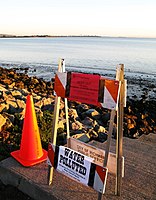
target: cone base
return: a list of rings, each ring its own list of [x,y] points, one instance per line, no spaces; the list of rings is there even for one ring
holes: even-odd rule
[[[46,152],[43,148],[42,150],[43,152],[43,156],[41,158],[34,160],[24,160],[20,158],[19,154],[20,150],[19,150],[12,152],[11,153],[12,157],[13,157],[21,164],[26,167],[32,166],[40,163],[46,160],[47,158],[47,150]]]

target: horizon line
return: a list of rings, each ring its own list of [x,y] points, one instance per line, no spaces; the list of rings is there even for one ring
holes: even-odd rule
[[[156,37],[148,37],[144,36],[146,37],[140,36],[142,37],[136,36],[116,36],[100,35],[81,35],[83,34],[79,35],[56,35],[42,34],[38,34],[22,35],[6,34],[0,34],[0,38],[22,38],[26,37],[24,38],[28,37],[26,38],[31,37],[99,37],[103,38],[101,37],[110,38],[125,38],[140,39],[156,39]]]

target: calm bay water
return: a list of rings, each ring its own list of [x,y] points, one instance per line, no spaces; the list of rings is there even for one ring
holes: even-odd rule
[[[57,38],[0,38],[0,64],[4,67],[30,67],[29,73],[31,76],[31,71],[36,70],[35,75],[34,72],[32,74],[37,76],[42,77],[48,80],[54,76],[54,72],[57,70],[58,62],[59,58],[64,58],[66,63],[66,69],[72,71],[78,71],[95,73],[106,74],[104,73],[115,74],[116,65],[122,63],[125,65],[125,73],[128,75],[136,75],[140,76],[156,77],[156,39],[148,39],[126,38],[92,37],[59,37]]]

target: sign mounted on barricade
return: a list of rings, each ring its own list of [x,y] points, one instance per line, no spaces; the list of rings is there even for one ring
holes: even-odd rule
[[[87,103],[87,104],[98,105],[98,92],[99,85],[100,75],[87,74],[81,73],[67,73],[67,77],[66,94],[67,98],[72,101],[77,101]]]
[[[75,139],[71,137],[70,137],[67,142],[68,146],[69,147],[74,150],[93,159],[92,162],[100,166],[103,166],[105,155],[105,151],[96,147],[90,145],[86,143],[82,142],[79,140]],[[109,152],[108,161],[107,163],[108,173],[110,173],[114,175],[116,175],[116,168],[117,164],[116,159],[116,154]],[[122,177],[124,177],[124,158],[122,155]]]
[[[119,97],[120,85],[120,81],[117,80],[107,79],[99,75],[94,74],[90,74],[71,72],[66,73],[68,72],[61,73],[63,72],[57,72],[55,76],[55,78],[54,89],[57,95],[63,98],[67,98],[68,100],[77,101],[81,102],[82,103],[90,104],[109,109],[113,109],[117,110],[118,101]]]
[[[93,159],[69,148],[68,147],[60,146],[59,147],[52,145],[54,144],[49,143],[48,150],[48,165],[53,166],[56,170],[74,180],[87,186],[91,187],[97,191],[104,194],[105,190],[106,181],[108,169],[104,167],[97,165],[93,163]]]

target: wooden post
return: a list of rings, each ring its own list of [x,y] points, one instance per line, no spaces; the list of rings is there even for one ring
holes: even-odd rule
[[[60,97],[57,97],[56,95],[55,99],[54,114],[53,122],[52,133],[52,142],[55,146],[56,145],[57,133],[57,128],[59,115],[60,101]],[[52,184],[53,174],[53,172],[54,168],[50,166],[49,165],[48,174],[48,185]]]
[[[109,156],[110,144],[113,130],[114,116],[115,118],[116,111],[114,110],[112,110],[111,113],[109,125],[108,137],[107,138],[107,143],[106,147],[104,160],[103,167],[107,167],[108,157]],[[98,200],[101,200],[102,198],[102,193],[98,192]]]
[[[52,129],[52,136],[51,140],[54,146],[55,144],[56,146],[57,132],[57,128],[59,116],[60,103],[61,97],[56,96],[55,98],[54,113]],[[54,168],[50,166],[48,166],[48,185],[51,185],[52,184],[53,174]],[[59,72],[62,72],[63,70],[62,68],[63,64],[63,60],[61,59],[60,58],[58,69]]]
[[[66,122],[67,135],[67,139],[71,138],[70,137],[69,126],[69,121],[68,108],[68,102],[66,97],[65,99],[65,108]]]
[[[69,129],[69,121],[68,108],[68,101],[66,97],[64,101],[65,101],[65,109],[66,123],[67,134],[67,138],[68,140],[70,136]],[[65,72],[65,60],[63,59],[61,59],[62,63],[61,61],[62,67],[62,72]]]
[[[122,177],[122,165],[123,147],[123,124],[124,106],[124,92],[125,94],[124,87],[124,66],[125,65],[121,64],[117,67],[120,67],[120,72],[119,81],[121,81],[120,95],[119,98],[119,107],[117,113],[117,138],[116,147],[117,165],[116,182],[115,194],[119,196],[121,195],[121,191]]]
[[[109,125],[109,128],[108,135],[106,148],[104,161],[103,166],[106,167],[107,167],[108,158],[109,154],[110,148],[111,139],[113,130],[113,125],[116,112],[116,110],[112,110],[111,113]],[[118,70],[117,68],[116,76],[116,80],[119,80],[120,78],[120,73],[121,69],[120,71],[120,65]],[[98,200],[101,200],[102,198],[102,193],[98,193]]]

